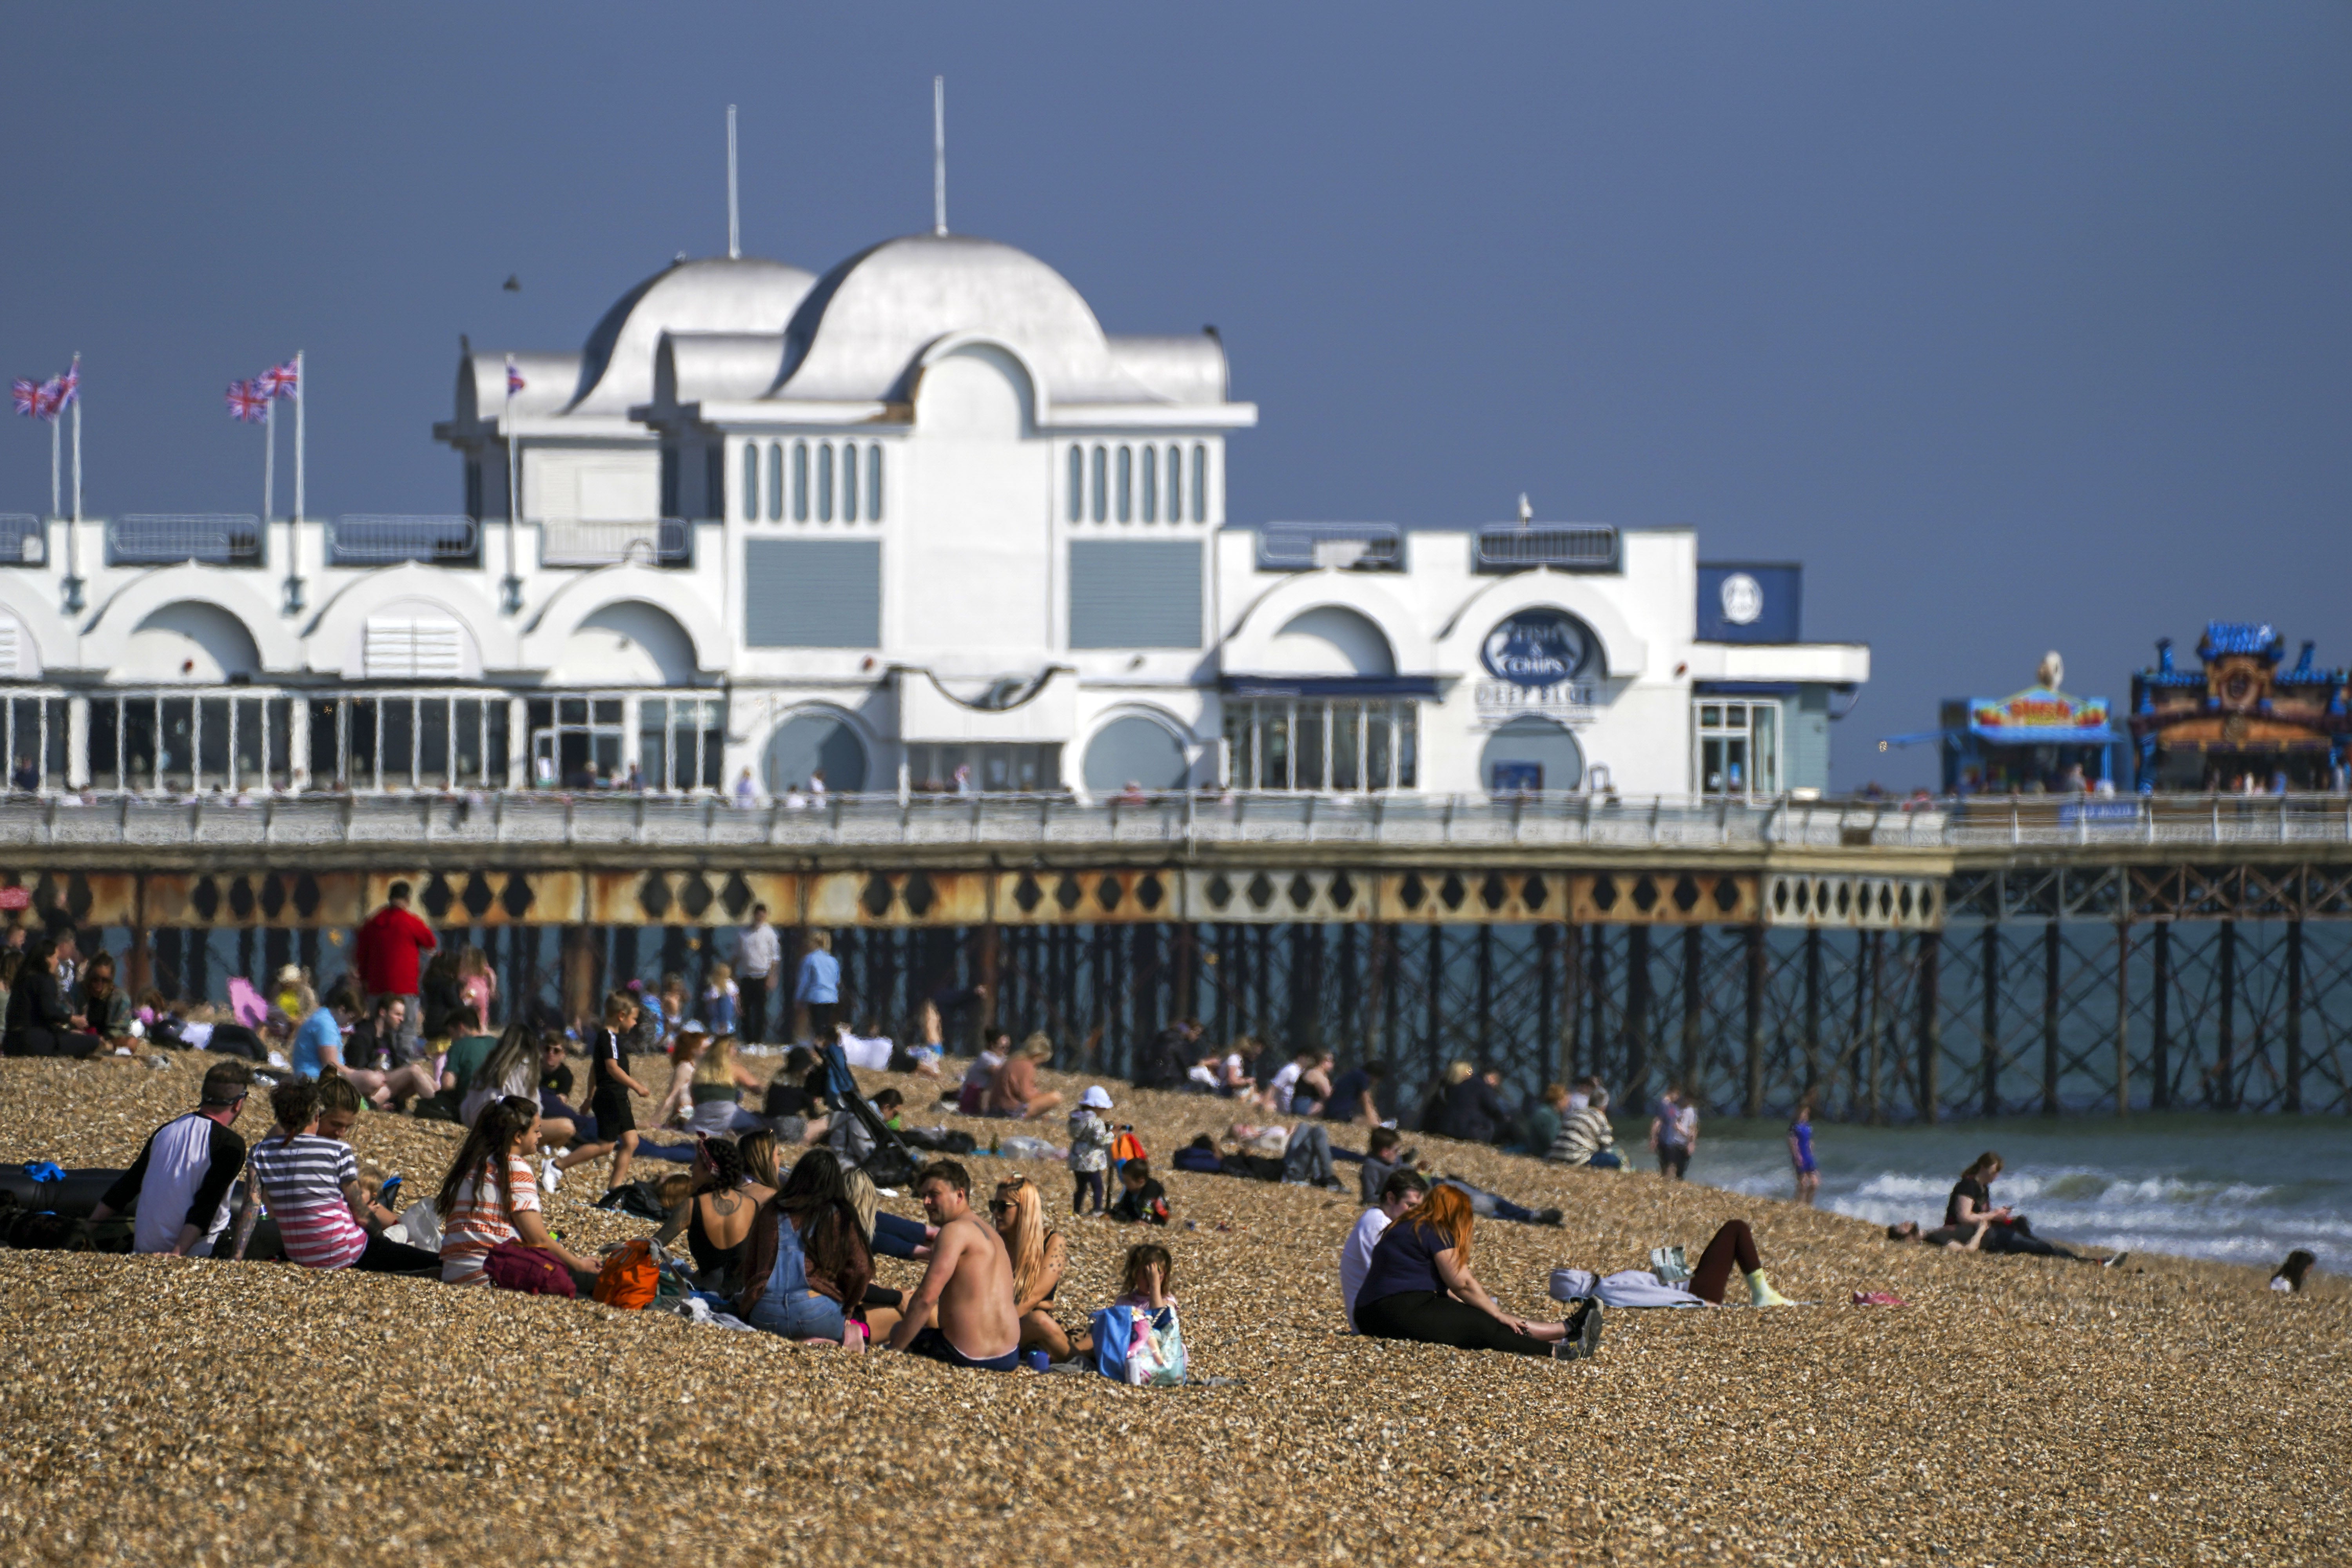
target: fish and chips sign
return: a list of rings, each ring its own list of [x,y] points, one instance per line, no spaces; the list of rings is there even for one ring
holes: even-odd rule
[[[2001,699],[1971,699],[1969,728],[1985,738],[2006,742],[2063,743],[2072,739],[2105,740],[2109,724],[2109,703],[2105,698],[2076,698],[2050,687],[2035,686]]]
[[[1532,607],[1511,616],[1490,631],[1481,646],[1481,661],[1491,679],[1478,682],[1474,692],[1477,721],[1481,728],[1498,727],[1519,716],[1535,715],[1566,724],[1588,723],[1595,715],[1595,690],[1589,679],[1598,662],[1598,643],[1590,628],[1562,610]]]

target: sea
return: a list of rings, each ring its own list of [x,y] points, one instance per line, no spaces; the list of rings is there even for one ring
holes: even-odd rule
[[[1951,1186],[1979,1152],[1996,1151],[2005,1163],[1992,1198],[2031,1218],[2036,1235],[2096,1248],[2149,1251],[2274,1268],[2294,1247],[2308,1248],[2327,1273],[2352,1274],[2352,1122],[2344,1118],[2150,1113],[2122,1119],[2004,1120],[1890,1127],[1817,1122],[1813,1145],[1822,1172],[1818,1205],[1884,1225],[1916,1219],[1925,1227],[1940,1222]],[[1746,1194],[1786,1197],[1794,1194],[1784,1122],[1718,1119],[1705,1125],[1687,1179]],[[1630,1154],[1647,1159],[1645,1122],[1619,1131]]]

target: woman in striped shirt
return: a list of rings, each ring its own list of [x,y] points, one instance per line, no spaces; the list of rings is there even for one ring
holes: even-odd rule
[[[247,1201],[239,1222],[235,1256],[242,1259],[265,1205],[278,1226],[286,1255],[305,1267],[325,1269],[350,1268],[373,1272],[408,1272],[438,1268],[440,1260],[432,1253],[385,1239],[369,1228],[370,1210],[360,1186],[354,1152],[349,1144],[318,1135],[321,1089],[316,1080],[290,1079],[271,1090],[271,1106],[277,1125],[249,1153],[250,1173],[261,1202]]]
[[[535,1100],[505,1095],[484,1108],[448,1172],[434,1202],[444,1228],[439,1258],[444,1282],[466,1284],[484,1283],[484,1259],[499,1244],[515,1244],[542,1251],[576,1274],[595,1274],[598,1264],[570,1252],[547,1230],[529,1156],[538,1148],[541,1117]]]

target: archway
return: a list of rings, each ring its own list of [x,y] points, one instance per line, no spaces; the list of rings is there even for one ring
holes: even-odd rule
[[[550,684],[568,686],[636,686],[688,687],[696,684],[697,660],[692,637],[667,610],[643,601],[624,600],[602,605],[583,618],[570,635],[549,678]]]
[[[1580,747],[1571,731],[1551,719],[1524,714],[1509,721],[1492,734],[1480,753],[1480,777],[1483,787],[1496,793],[1575,790],[1581,782],[1585,765]]]
[[[1305,611],[1287,621],[1267,646],[1268,667],[1286,673],[1370,677],[1392,676],[1396,668],[1393,652],[1385,635],[1376,624],[1358,611],[1337,605],[1323,605]]]
[[[148,615],[126,640],[121,658],[110,674],[116,682],[185,682],[218,684],[234,676],[254,677],[261,672],[262,660],[251,632],[234,613],[215,604],[183,599],[160,606]]]
[[[1095,795],[1115,794],[1133,782],[1149,790],[1172,790],[1185,787],[1191,768],[1181,742],[1167,727],[1149,718],[1133,714],[1116,719],[1098,731],[1087,743],[1082,766],[1085,787]]]
[[[827,791],[856,794],[866,788],[867,763],[866,748],[855,725],[841,714],[823,710],[809,710],[792,716],[771,738],[764,757],[765,782],[770,794],[806,788],[814,775],[821,772]]]

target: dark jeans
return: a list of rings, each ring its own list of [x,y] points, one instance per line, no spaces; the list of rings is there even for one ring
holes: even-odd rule
[[[1507,1328],[1492,1317],[1442,1292],[1410,1290],[1357,1303],[1356,1326],[1362,1334],[1377,1338],[1412,1341],[1468,1350],[1485,1349],[1533,1356],[1550,1357],[1552,1345]]]
[[[1303,1121],[1293,1131],[1286,1152],[1284,1180],[1328,1184],[1336,1181],[1332,1147],[1328,1131],[1322,1124]]]
[[[1675,1180],[1685,1179],[1691,1158],[1691,1152],[1686,1146],[1662,1144],[1656,1149],[1661,1174]]]
[[[1456,1188],[1471,1199],[1474,1213],[1480,1217],[1490,1217],[1524,1224],[1544,1224],[1542,1214],[1454,1178],[1443,1177],[1439,1184]]]
[[[740,1013],[739,1019],[739,1037],[746,1044],[764,1043],[768,1013],[768,976],[737,975],[740,994]]]
[[[442,1267],[438,1253],[388,1240],[379,1234],[370,1234],[362,1253],[348,1267],[354,1270],[365,1272],[404,1273],[431,1270],[436,1279]]]
[[[2033,1236],[2021,1226],[1996,1223],[1988,1227],[1979,1250],[1989,1253],[2054,1257],[2070,1260],[2084,1260],[2082,1255]]]
[[[1748,1226],[1743,1220],[1734,1219],[1724,1223],[1703,1252],[1687,1287],[1691,1293],[1715,1304],[1721,1305],[1734,1264],[1744,1274],[1760,1269],[1760,1259]]]
[[[832,1043],[840,1005],[836,1002],[811,1002],[806,1005],[812,1038],[820,1047]]]
[[[922,1223],[885,1212],[877,1214],[872,1250],[884,1256],[913,1259],[915,1247],[926,1244],[926,1227]]]
[[[1091,1192],[1094,1213],[1100,1214],[1106,1211],[1105,1173],[1098,1171],[1072,1172],[1074,1184],[1073,1214],[1086,1212],[1086,1198]]]
[[[15,1057],[89,1058],[99,1051],[102,1043],[97,1035],[77,1031],[50,1029],[39,1026],[28,1026],[8,1037],[5,1055]]]

